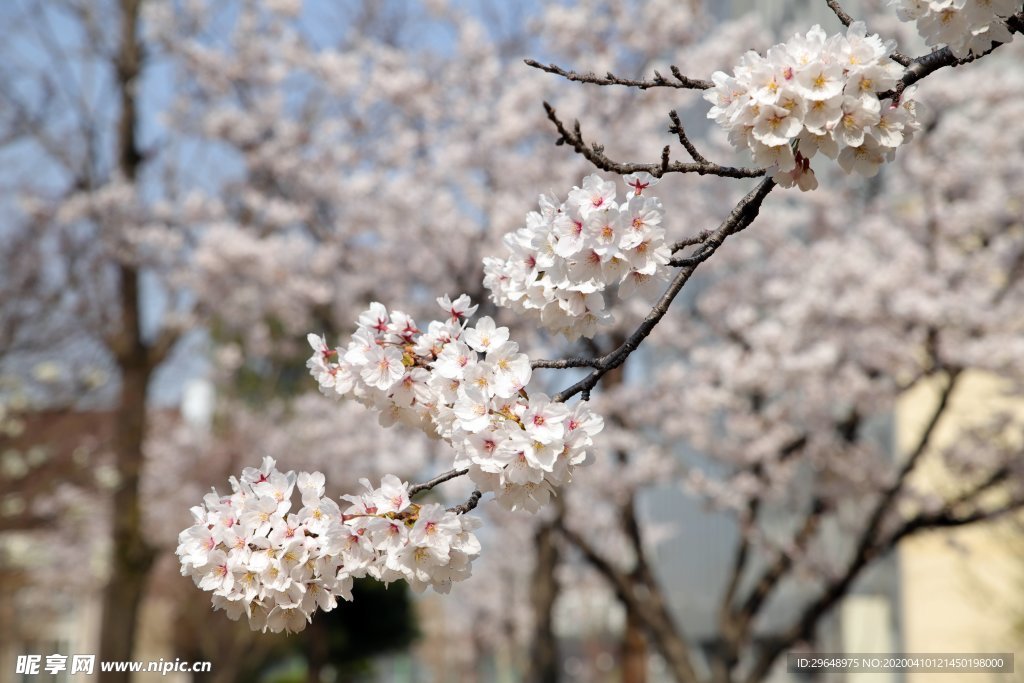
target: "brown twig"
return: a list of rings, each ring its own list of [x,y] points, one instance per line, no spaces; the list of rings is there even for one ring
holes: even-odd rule
[[[680,142],[694,160],[695,162],[703,164],[711,164],[711,162],[698,152],[696,148],[686,135],[685,131],[677,112],[673,110],[668,113],[673,125],[668,132],[676,134]]]
[[[440,484],[468,473],[468,469],[452,469],[433,478],[427,481],[410,486],[409,493],[410,497],[425,490],[429,490]]]
[[[470,495],[466,502],[462,504],[447,508],[448,512],[453,512],[457,514],[464,514],[476,508],[482,496],[482,492],[479,490],[474,490]]]
[[[693,237],[680,239],[671,245],[670,250],[674,253],[688,246],[702,244],[714,234],[714,229],[705,229]]]
[[[530,66],[552,74],[558,75],[571,81],[602,86],[610,86],[615,85],[631,87],[643,90],[659,87],[705,90],[714,86],[713,82],[685,77],[676,66],[670,67],[675,80],[668,79],[656,71],[653,79],[648,80],[640,79],[626,79],[609,72],[603,77],[590,73],[581,74],[575,71],[564,69],[554,64],[544,64],[532,59],[524,59],[525,63]]]
[[[596,144],[589,144],[583,139],[579,122],[575,121],[571,132],[558,117],[554,108],[548,102],[543,103],[549,119],[555,126],[560,136],[555,144],[567,144],[598,168],[622,175],[638,172],[646,172],[657,177],[661,177],[668,173],[695,173],[701,175],[713,175],[734,178],[747,178],[760,177],[765,174],[764,169],[754,168],[741,168],[722,166],[710,162],[696,163],[669,162],[667,153],[663,151],[661,161],[657,163],[625,163],[614,161],[605,155],[603,146]]]
[[[569,358],[554,360],[535,360],[531,362],[531,367],[534,369],[542,368],[547,369],[563,369],[589,367],[596,367],[597,360],[593,358],[572,357],[574,358]]]

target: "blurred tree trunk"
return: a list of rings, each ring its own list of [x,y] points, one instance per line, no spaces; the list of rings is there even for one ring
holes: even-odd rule
[[[619,600],[625,610],[625,624],[619,647],[623,683],[645,683],[647,679],[647,642],[644,622],[641,616],[629,602]],[[637,565],[629,576],[630,580],[638,584],[643,581],[642,573],[644,562],[638,522],[636,515],[636,500],[634,495],[629,495],[623,503],[620,513],[620,518],[637,554]],[[619,367],[608,373],[605,378],[606,388],[623,384],[623,368]],[[628,455],[623,451],[618,451],[615,456],[623,470],[629,468]],[[619,334],[613,337],[611,341],[614,349],[625,342],[625,337]],[[621,426],[621,416],[616,415],[619,426]]]
[[[626,612],[625,628],[621,644],[622,679],[623,683],[646,683],[647,677],[647,646],[643,622],[638,613],[627,605]]]
[[[306,631],[307,647],[307,683],[320,683],[324,668],[330,662],[329,653],[328,634],[326,630],[325,621],[314,619],[307,627]],[[347,677],[342,676],[343,680]]]
[[[139,273],[133,266],[119,265],[119,285],[120,329],[108,340],[120,371],[121,388],[113,443],[119,480],[112,498],[112,548],[109,577],[103,596],[99,657],[100,661],[124,661],[132,659],[139,608],[155,553],[144,538],[139,497],[139,486],[147,424],[147,395],[154,359],[142,336],[140,316]],[[138,36],[140,0],[120,0],[121,20],[121,38],[115,64],[120,103],[117,137],[118,170],[127,181],[135,180],[141,161],[137,140],[136,96],[142,56]],[[100,672],[103,683],[127,683],[131,678],[129,672]]]
[[[536,562],[531,583],[531,599],[533,615],[533,624],[527,672],[525,679],[526,683],[556,683],[559,679],[559,659],[556,639],[553,630],[552,617],[554,605],[558,594],[557,580],[555,575],[559,560],[557,527],[560,523],[556,520],[541,523],[535,535]]]

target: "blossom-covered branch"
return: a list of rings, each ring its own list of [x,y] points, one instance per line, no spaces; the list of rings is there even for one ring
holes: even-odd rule
[[[699,263],[708,258],[722,245],[727,237],[748,227],[758,215],[762,202],[775,185],[771,179],[765,179],[736,205],[729,215],[707,240],[700,259],[685,265],[672,279],[667,289],[644,320],[620,346],[607,354],[592,361],[594,370],[583,379],[554,396],[555,401],[564,401],[578,393],[588,394],[605,374],[622,364],[653,330],[667,312],[672,302],[692,275]]]
[[[479,521],[433,504],[412,504],[408,485],[388,474],[377,489],[364,479],[362,495],[342,497],[351,504],[343,512],[334,500],[325,496],[325,476],[320,472],[280,472],[272,458],[267,457],[259,468],[245,468],[240,480],[231,479],[232,494],[222,498],[215,491],[204,498],[204,505],[191,508],[195,524],[180,533],[178,551],[182,575],[191,575],[197,586],[213,594],[213,605],[237,621],[244,613],[252,629],[295,632],[303,630],[316,611],[335,609],[338,597],[351,601],[353,580],[367,575],[385,583],[405,579],[417,593],[429,586],[446,594],[454,581],[468,578],[472,561],[481,549],[473,532]],[[294,489],[298,488],[303,504],[297,513],[290,513]]]
[[[956,67],[969,64],[993,51],[1010,40],[1015,33],[1024,33],[1024,10],[1006,18],[1004,25],[1007,31],[1002,42],[996,42],[992,43],[980,53],[973,52],[969,47],[966,54],[947,46],[913,59],[904,73],[892,95],[895,100],[899,98],[904,89],[914,84],[931,74],[945,67]]]

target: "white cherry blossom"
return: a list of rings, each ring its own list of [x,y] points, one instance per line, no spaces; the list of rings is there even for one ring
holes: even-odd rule
[[[875,35],[868,35],[863,22],[852,22],[844,35],[829,36],[818,26],[768,50],[766,58],[750,50],[739,61],[732,75],[717,71],[712,78],[714,86],[703,95],[713,105],[707,115],[728,131],[732,145],[749,148],[756,164],[767,167],[774,180],[783,187],[796,186],[805,191],[818,187],[810,162],[818,151],[831,158],[840,157],[843,170],[871,177],[919,127],[912,110],[903,108],[909,94],[905,93],[902,102],[880,101],[878,94],[894,89],[903,67],[887,58],[894,48]]]

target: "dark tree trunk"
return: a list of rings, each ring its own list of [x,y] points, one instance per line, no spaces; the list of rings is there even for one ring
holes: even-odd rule
[[[139,497],[139,486],[147,406],[146,395],[150,373],[146,366],[134,367],[122,365],[121,405],[118,410],[114,445],[119,482],[113,494],[112,549],[109,579],[104,592],[99,657],[100,661],[123,661],[132,659],[139,608],[155,553],[144,538]],[[100,673],[104,682],[127,682],[131,676],[124,672]]]
[[[315,619],[307,626],[307,683],[320,683],[323,672],[329,661],[328,636],[324,621]]]
[[[536,562],[531,583],[531,600],[533,611],[533,620],[532,641],[530,645],[528,667],[525,679],[526,683],[557,683],[559,679],[559,660],[557,644],[552,625],[552,613],[558,592],[558,588],[555,574],[559,559],[556,526],[551,522],[540,525],[535,536]]]
[[[621,644],[621,655],[622,679],[623,683],[646,683],[647,677],[647,646],[643,622],[635,610],[626,605],[626,613],[625,628]]]
[[[109,577],[103,596],[99,656],[100,661],[126,661],[132,659],[140,605],[154,557],[154,550],[145,540],[139,496],[139,488],[147,423],[147,392],[152,370],[151,354],[142,337],[140,321],[139,273],[133,266],[121,265],[119,271],[120,328],[109,341],[120,371],[121,387],[113,445],[119,480],[112,497],[112,548]],[[120,102],[120,114],[117,133],[117,154],[119,170],[126,180],[135,180],[141,160],[137,140],[136,94],[141,67],[141,53],[138,36],[139,0],[120,0],[121,20],[121,39],[115,65]],[[99,672],[102,683],[128,683],[131,675],[127,672]]]

